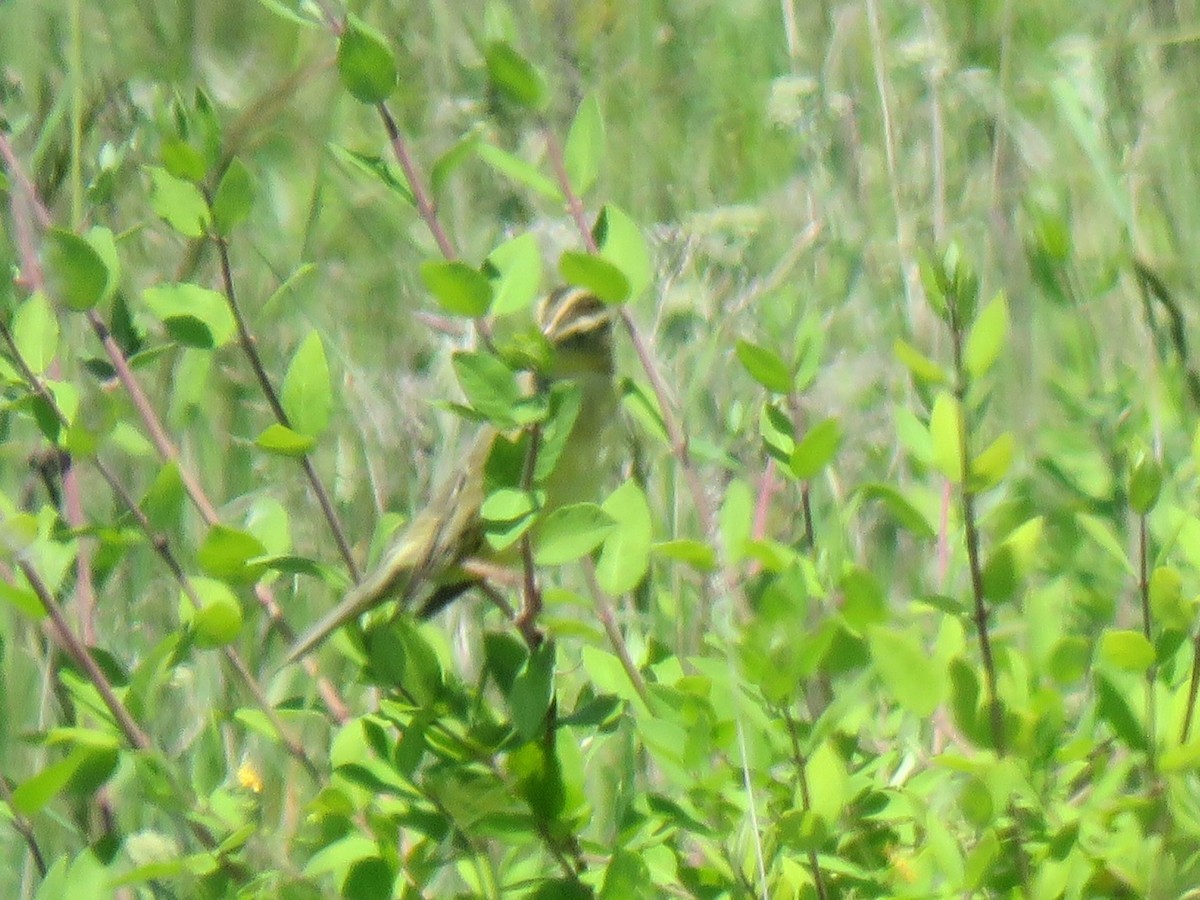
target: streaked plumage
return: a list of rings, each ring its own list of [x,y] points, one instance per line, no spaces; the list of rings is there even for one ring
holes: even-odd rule
[[[395,599],[401,607],[410,607],[423,592],[428,592],[422,611],[434,612],[478,580],[458,568],[461,563],[485,550],[480,510],[485,497],[484,470],[499,432],[485,425],[458,467],[436,487],[427,506],[401,531],[376,568],[345,595],[343,599],[295,642],[286,659],[290,664],[308,654],[342,626],[387,600]],[[547,509],[595,496],[597,467],[605,440],[604,435],[615,414],[616,399],[612,382],[611,311],[602,301],[580,288],[560,288],[543,299],[537,310],[539,326],[556,351],[550,378],[575,380],[581,387],[580,408],[566,445],[545,485]]]

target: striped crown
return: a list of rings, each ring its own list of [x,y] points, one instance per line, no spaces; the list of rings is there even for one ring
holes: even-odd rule
[[[554,345],[561,345],[575,338],[602,334],[612,325],[612,308],[589,291],[579,287],[567,286],[555,289],[539,302],[536,312],[538,325],[549,342]]]

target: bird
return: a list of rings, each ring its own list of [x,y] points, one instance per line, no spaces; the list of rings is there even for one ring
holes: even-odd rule
[[[481,510],[486,494],[485,469],[503,433],[493,425],[484,425],[458,465],[431,492],[429,502],[393,540],[378,566],[347,592],[342,599],[294,642],[286,657],[285,666],[306,657],[337,630],[393,598],[401,609],[412,607],[425,591],[424,601],[418,608],[422,618],[433,614],[482,579],[477,570],[469,573],[462,564],[488,554]],[[544,495],[542,513],[594,496],[617,405],[614,383],[613,308],[586,289],[568,286],[553,290],[536,305],[536,320],[554,355],[538,380],[541,391],[566,380],[579,386],[579,408],[553,468],[541,485]]]

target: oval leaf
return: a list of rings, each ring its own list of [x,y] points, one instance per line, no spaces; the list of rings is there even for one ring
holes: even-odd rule
[[[109,293],[110,275],[109,269],[102,257],[85,239],[72,233],[58,229],[51,229],[47,235],[47,250],[46,263],[53,291],[60,300],[73,310],[89,310]]]
[[[1153,646],[1142,633],[1131,630],[1118,630],[1110,629],[1103,633],[1100,643],[1100,650],[1102,658],[1114,666],[1127,671],[1144,672],[1155,662],[1155,652]]]
[[[301,457],[308,453],[316,444],[315,438],[300,434],[281,424],[274,423],[262,431],[255,440],[255,444],[262,449],[274,454],[287,457]]]
[[[480,317],[487,313],[492,300],[492,286],[486,277],[477,270],[461,262],[436,260],[423,263],[420,268],[422,279],[441,307],[450,314],[471,317]]]
[[[514,408],[522,398],[514,373],[499,359],[491,354],[479,352],[461,352],[454,355],[453,364],[460,385],[471,407],[497,425],[506,426],[516,423]]]
[[[596,255],[571,251],[567,251],[560,256],[559,269],[564,280],[573,285],[585,288],[605,302],[615,304],[625,301],[630,296],[630,284],[623,272],[614,264]]]
[[[792,375],[787,366],[779,356],[771,350],[748,341],[738,339],[736,346],[736,355],[751,377],[761,385],[771,391],[778,393],[788,393],[792,387]]]
[[[831,460],[839,447],[842,437],[841,427],[836,419],[831,418],[822,421],[808,431],[803,438],[797,443],[790,460],[790,468],[797,479],[806,480],[815,477]]]
[[[620,596],[633,590],[645,577],[649,567],[649,556],[652,537],[651,512],[644,493],[636,481],[628,480],[602,503],[602,510],[611,517],[616,526],[604,540],[596,570],[597,579],[604,591],[613,596]]]
[[[239,158],[235,157],[230,163],[219,184],[213,200],[212,215],[217,232],[223,236],[228,236],[236,226],[245,220],[248,216],[253,204],[254,188],[249,171]]]
[[[963,361],[968,372],[972,377],[979,378],[988,372],[1002,351],[1009,327],[1009,320],[1007,306],[1004,295],[1000,293],[980,311],[970,331],[964,348]]]
[[[930,433],[932,441],[933,463],[942,474],[951,481],[957,483],[962,481],[962,452],[961,433],[962,423],[959,403],[952,395],[943,392],[938,394],[933,407],[930,420]]]
[[[900,705],[916,716],[926,717],[932,714],[946,693],[946,671],[920,644],[915,637],[907,633],[877,627],[869,629],[868,638],[872,660],[885,685]]]
[[[564,162],[569,182],[577,195],[586,194],[598,177],[600,164],[603,152],[604,128],[600,105],[593,93],[582,101],[570,128],[564,148]]]
[[[563,507],[550,514],[538,527],[535,555],[535,562],[539,565],[552,566],[569,562],[588,554],[601,544],[614,527],[614,520],[596,504],[582,503]]]
[[[281,400],[292,430],[303,436],[314,438],[324,431],[329,421],[332,408],[332,392],[329,369],[320,337],[314,329],[306,337],[296,351],[289,365],[281,390]]]
[[[337,56],[337,64],[342,83],[353,97],[363,103],[378,104],[387,99],[394,89],[397,81],[397,71],[394,57],[384,38],[352,15],[339,41]]]
[[[615,265],[622,271],[629,283],[629,297],[638,297],[649,285],[654,274],[649,249],[642,231],[634,220],[620,208],[612,204],[607,204],[602,211],[593,229],[593,237],[600,251],[600,255]]]
[[[507,42],[496,41],[488,44],[484,55],[489,77],[500,92],[517,104],[536,109],[543,105],[547,93],[544,80],[536,68]]]

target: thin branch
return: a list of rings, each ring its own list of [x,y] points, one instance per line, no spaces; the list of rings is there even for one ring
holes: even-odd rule
[[[207,525],[212,526],[219,521],[215,508],[189,469],[181,463],[179,452],[170,439],[132,372],[122,351],[95,310],[88,310],[88,321],[100,340],[112,365],[147,429],[161,457],[176,464],[182,482]],[[22,273],[30,290],[45,290],[46,286],[33,244],[33,218],[41,229],[48,229],[53,224],[50,216],[4,134],[0,131],[0,153],[18,190],[12,191],[16,232],[29,238],[20,245]],[[306,672],[315,679],[319,691],[335,719],[343,723],[349,720],[349,709],[329,679],[319,673],[315,660],[304,662]],[[253,587],[256,596],[285,640],[292,641],[294,636],[269,588],[260,582]],[[94,460],[110,486],[121,495],[128,508],[137,510],[137,504],[120,485],[119,480]],[[151,534],[152,544],[157,542]],[[34,383],[41,384],[35,376]]]
[[[6,777],[0,775],[0,798],[9,810],[14,828],[25,842],[40,876],[44,878],[48,871],[45,859],[40,849],[32,824],[19,810],[14,802],[13,794]]]
[[[449,261],[457,258],[457,251],[440,222],[435,204],[425,186],[424,180],[391,112],[384,103],[379,103],[376,108],[386,130],[389,142],[411,190],[418,213],[436,242],[442,255]]]
[[[811,809],[811,797],[807,774],[807,759],[801,748],[797,724],[789,709],[785,707],[781,710],[787,729],[793,752],[793,760],[800,789],[803,808],[806,812]],[[810,847],[808,851],[809,866],[813,878],[818,900],[828,900],[829,896],[824,877],[815,848]]]
[[[41,578],[35,567],[26,559],[18,557],[16,564],[24,575],[51,620],[56,637],[67,652],[86,675],[129,745],[137,751],[150,751],[154,749],[151,741],[119,699],[104,673],[72,631],[62,609]],[[6,520],[0,513],[0,525]]]
[[[291,429],[290,420],[264,366],[254,338],[250,331],[236,294],[227,240],[222,236],[215,239],[218,252],[222,282],[227,303],[234,318],[241,348],[268,403],[278,423]],[[306,453],[301,457],[300,462],[352,579],[356,583],[361,580],[361,574],[328,491],[316,470],[310,455]]]
[[[998,677],[993,655],[989,626],[990,614],[985,595],[979,545],[980,541],[975,505],[975,493],[969,484],[971,459],[965,409],[967,385],[963,356],[963,329],[955,314],[950,324],[955,375],[955,395],[958,408],[959,455],[961,472],[960,499],[974,608],[974,618],[988,692],[990,726],[994,746],[1000,757],[1007,755],[1002,706],[999,696]]]
[[[193,584],[176,558],[166,538],[156,531],[140,505],[106,464],[97,457],[91,457],[92,463],[124,507],[133,517],[158,556],[162,559],[194,609],[200,609],[204,604]],[[224,647],[224,656],[242,680],[269,723],[274,727],[283,746],[305,769],[315,780],[318,770],[299,742],[289,736],[273,706],[243,660],[233,647]],[[65,414],[57,404],[53,395],[27,364],[7,326],[0,324],[0,339],[7,345],[10,358],[28,386],[43,402],[66,428],[70,424]],[[85,637],[87,644],[94,641]]]
[[[634,661],[618,625],[612,600],[601,587],[596,576],[594,565],[588,559],[585,569],[586,576],[598,617],[617,656],[636,692],[643,702],[649,704],[648,690],[644,678]]]
[[[1140,515],[1138,522],[1138,590],[1142,615],[1143,634],[1148,643],[1153,647],[1152,618],[1149,577],[1149,529],[1146,515]],[[1155,702],[1155,687],[1158,671],[1157,662],[1152,662],[1145,672],[1148,741],[1147,762],[1151,791],[1157,776],[1157,712]]]

